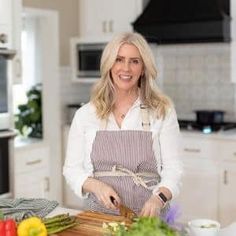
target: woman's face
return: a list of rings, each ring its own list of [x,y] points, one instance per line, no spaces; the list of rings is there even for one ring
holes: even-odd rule
[[[114,85],[117,89],[126,91],[130,91],[137,88],[138,86],[138,81],[140,77],[143,72],[143,62],[141,56],[137,47],[132,44],[124,43],[119,49],[115,62],[112,67],[111,69],[111,73]]]

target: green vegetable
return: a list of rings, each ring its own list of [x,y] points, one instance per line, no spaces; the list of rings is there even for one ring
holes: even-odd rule
[[[62,214],[52,217],[43,219],[43,221],[46,227],[48,235],[56,233],[63,231],[67,229],[75,226],[78,225],[78,222],[75,216],[71,216],[68,214]]]
[[[3,220],[4,219],[4,215],[2,211],[0,209],[0,220]]]
[[[110,233],[110,235],[121,236],[179,236],[178,232],[174,230],[167,224],[160,219],[156,217],[139,217],[141,218],[136,218],[134,223],[132,223],[129,229],[125,231],[124,227],[118,227],[118,228],[115,233],[114,231]]]

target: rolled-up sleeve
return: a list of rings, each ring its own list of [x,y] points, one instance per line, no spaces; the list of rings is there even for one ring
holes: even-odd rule
[[[161,161],[161,166],[160,171],[161,181],[154,190],[155,191],[160,187],[166,187],[171,191],[172,195],[172,199],[176,197],[179,193],[181,185],[181,179],[183,171],[182,161],[180,159],[180,132],[176,114],[176,113],[173,107],[169,112],[166,117],[162,122],[161,128],[157,135],[155,135],[154,144],[154,149],[159,150],[154,153],[160,156],[156,158]]]
[[[93,170],[92,169],[92,165],[91,163],[85,166],[85,163],[91,159],[86,156],[85,134],[84,136],[85,131],[84,118],[82,113],[79,109],[76,113],[71,125],[68,137],[66,156],[65,162],[63,168],[63,174],[67,182],[70,187],[78,197],[83,198],[87,197],[87,195],[83,194],[82,187],[85,181],[88,177],[92,175]]]

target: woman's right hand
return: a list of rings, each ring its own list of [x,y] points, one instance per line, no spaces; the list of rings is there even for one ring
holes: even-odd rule
[[[88,178],[85,182],[83,186],[83,191],[87,192],[91,192],[94,193],[98,200],[100,202],[107,208],[109,209],[116,210],[121,201],[118,195],[111,186],[103,182],[93,178]],[[111,200],[112,198],[110,197],[113,197],[113,203],[112,200]],[[114,201],[117,204],[113,204]]]

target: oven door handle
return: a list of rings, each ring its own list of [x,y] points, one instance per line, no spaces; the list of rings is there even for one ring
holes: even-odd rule
[[[4,49],[0,48],[0,55],[4,56],[6,59],[13,59],[16,54],[16,50],[10,49]]]

